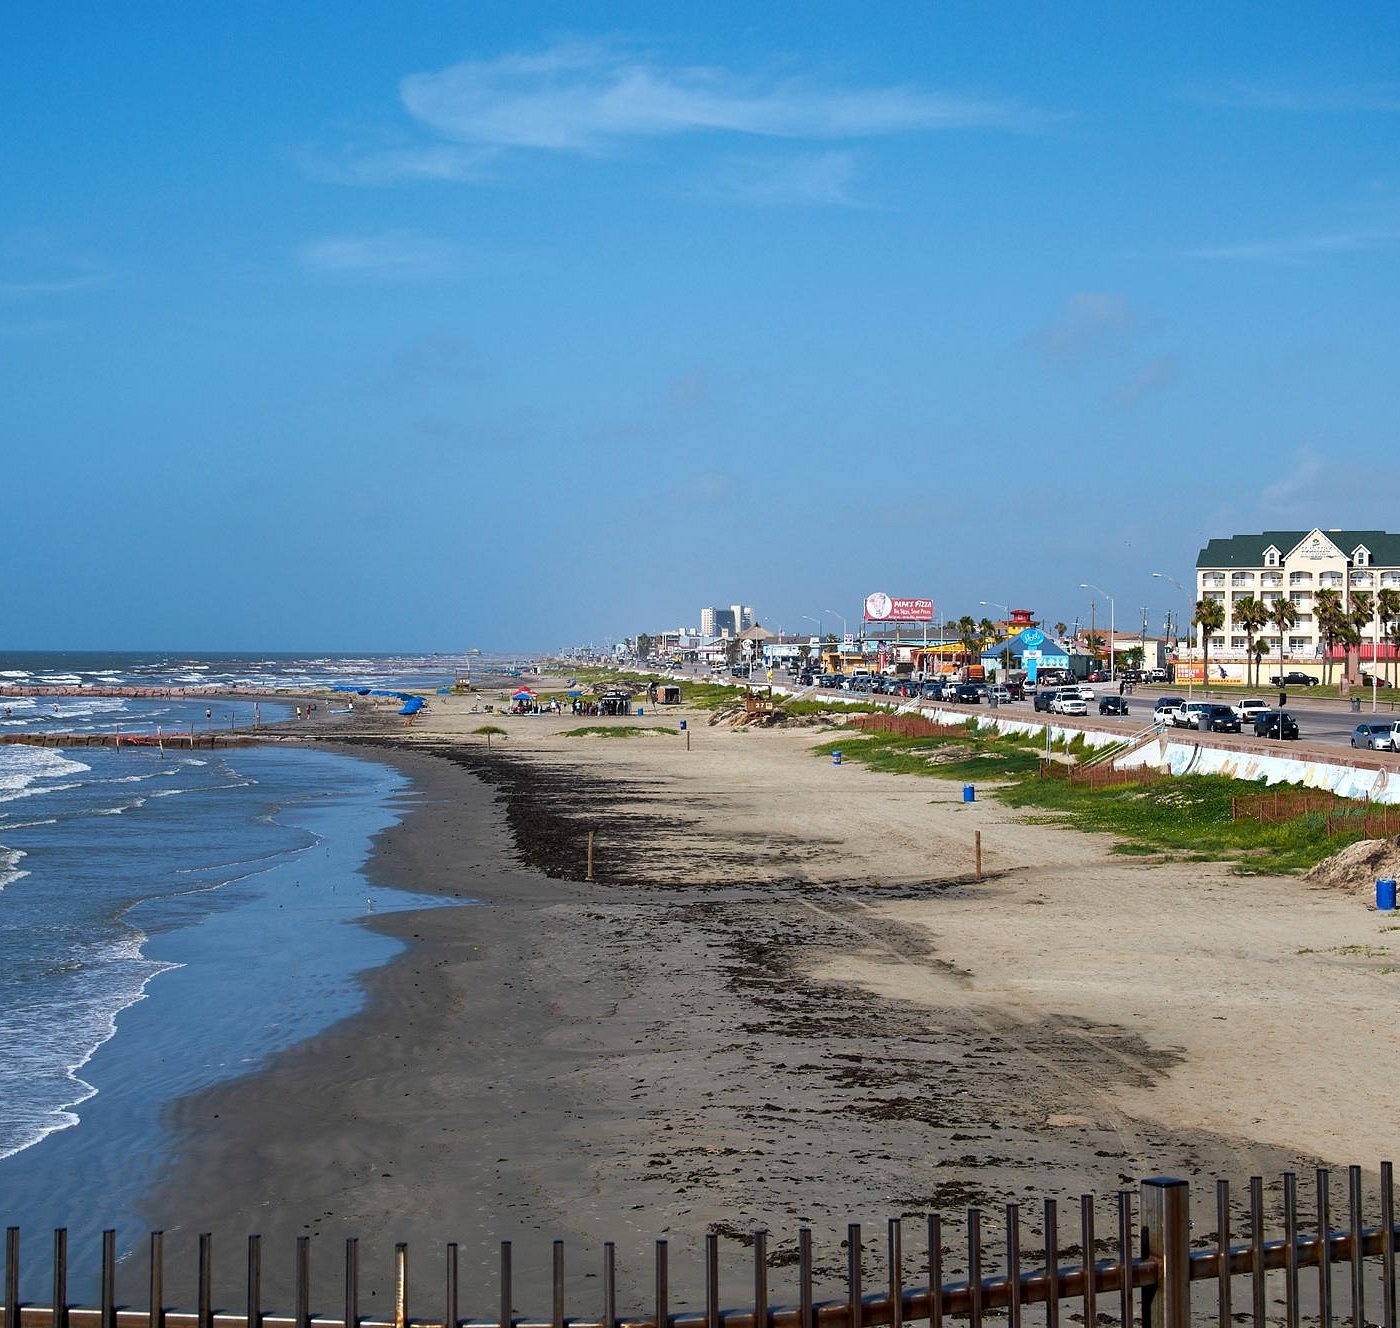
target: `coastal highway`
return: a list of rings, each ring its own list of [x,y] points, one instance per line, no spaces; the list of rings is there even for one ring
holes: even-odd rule
[[[1350,751],[1350,737],[1357,723],[1373,720],[1388,723],[1400,719],[1400,711],[1384,701],[1373,714],[1369,694],[1360,694],[1361,710],[1354,714],[1348,702],[1310,698],[1306,689],[1292,689],[1286,708],[1298,722],[1301,742],[1322,747],[1335,747]],[[1127,699],[1128,716],[1098,716],[1096,703],[1090,703],[1088,719],[1104,729],[1132,734],[1151,724],[1153,708],[1160,696],[1188,696],[1188,688],[1169,685],[1140,686]],[[1224,703],[1244,697],[1258,698],[1274,705],[1278,696],[1278,690],[1260,688],[1225,694],[1216,689],[1204,696],[1198,688],[1190,693],[1192,699],[1207,699]],[[1044,721],[1045,712],[1035,712],[1030,699],[998,707],[997,713]],[[973,714],[988,714],[989,706],[939,703],[943,708]],[[1273,740],[1254,739],[1247,724],[1240,735],[1269,749],[1290,746]],[[851,693],[814,689],[803,694],[815,697],[850,698]],[[1089,684],[1099,696],[1116,694],[1117,684]],[[710,681],[708,671],[691,667],[685,672],[695,680]],[[781,674],[773,679],[776,685],[793,686],[792,680]],[[746,680],[725,677],[713,680],[741,684]],[[898,698],[877,697],[873,699],[898,705]],[[1168,728],[1168,732],[1184,734],[1189,730]]]

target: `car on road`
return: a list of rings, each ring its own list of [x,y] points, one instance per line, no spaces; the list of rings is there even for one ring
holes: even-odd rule
[[[1365,748],[1371,750],[1395,750],[1395,732],[1392,723],[1364,722],[1357,725],[1351,734],[1350,744],[1351,748]]]
[[[1164,726],[1173,723],[1173,714],[1178,707],[1185,704],[1186,698],[1178,696],[1163,696],[1158,699],[1154,707],[1153,716],[1154,723]]]
[[[1284,740],[1296,740],[1299,736],[1298,725],[1295,718],[1287,711],[1269,710],[1257,715],[1254,720],[1254,736]]]
[[[1261,699],[1246,699],[1241,701],[1233,703],[1231,707],[1239,718],[1242,723],[1252,723],[1254,716],[1258,713],[1271,708],[1269,704]]]
[[[946,699],[961,703],[978,704],[982,699],[982,690],[981,685],[974,683],[962,683],[956,685]]]
[[[1079,697],[1087,703],[1092,704],[1097,700],[1097,694],[1093,688],[1086,685],[1082,684],[1077,687],[1077,693]]]
[[[1080,696],[1067,692],[1056,697],[1051,704],[1051,712],[1064,715],[1088,715],[1087,703]]]
[[[1184,701],[1174,709],[1171,715],[1171,722],[1175,727],[1188,728],[1198,728],[1200,719],[1203,713],[1209,710],[1212,703],[1206,702]]]
[[[1010,704],[1013,699],[1012,692],[1005,685],[995,684],[988,689],[988,698],[991,703],[998,705]]]
[[[1048,687],[1038,687],[1033,695],[1033,708],[1035,712],[1050,711],[1054,700],[1058,694],[1057,689]]]
[[[1098,714],[1103,715],[1128,715],[1128,703],[1123,696],[1109,695],[1101,698],[1098,703]]]
[[[1270,676],[1270,685],[1276,687],[1286,687],[1293,686],[1312,687],[1320,684],[1320,678],[1298,671],[1291,671],[1278,675]]]
[[[1211,703],[1206,706],[1205,717],[1208,730],[1214,732],[1241,732],[1242,727],[1241,720],[1232,707],[1226,704]]]
[[[1089,682],[1105,682],[1110,680],[1108,673],[1102,670],[1096,670],[1089,673],[1085,680]]]
[[[1150,683],[1165,683],[1169,681],[1168,670],[1162,667],[1155,667],[1147,670],[1145,674],[1145,680]]]

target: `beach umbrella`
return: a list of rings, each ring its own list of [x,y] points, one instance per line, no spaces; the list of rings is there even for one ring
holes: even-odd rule
[[[531,689],[523,688],[512,694],[512,699],[533,699],[535,694]]]
[[[583,696],[584,694],[580,689],[572,689],[567,692],[566,695],[572,698],[577,698]]]

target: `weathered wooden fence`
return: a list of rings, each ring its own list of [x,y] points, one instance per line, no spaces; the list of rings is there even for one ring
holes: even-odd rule
[[[923,716],[910,714],[901,715],[873,712],[852,715],[847,722],[852,726],[871,731],[883,732],[902,737],[967,736],[966,724],[949,725],[938,723]]]
[[[1154,767],[1142,766],[1119,769],[1108,763],[1097,765],[1079,765],[1062,762],[1041,760],[1039,769],[1040,777],[1050,779],[1061,779],[1088,787],[1103,787],[1156,782],[1168,776]]]
[[[1400,834],[1400,807],[1373,804],[1368,800],[1360,802],[1321,790],[1273,790],[1260,794],[1231,798],[1232,820],[1252,819],[1265,823],[1278,823],[1311,814],[1322,814],[1324,831],[1327,836],[1358,833],[1369,839]]]
[[[391,1318],[361,1316],[358,1242],[347,1240],[338,1317],[312,1314],[309,1236],[297,1237],[294,1306],[290,1313],[270,1312],[262,1302],[262,1240],[246,1239],[246,1302],[239,1311],[215,1310],[212,1298],[214,1245],[209,1235],[199,1237],[197,1307],[186,1311],[166,1307],[162,1232],[150,1235],[147,1308],[135,1309],[115,1304],[116,1233],[104,1233],[99,1307],[69,1305],[66,1231],[54,1232],[50,1295],[45,1305],[21,1299],[19,1228],[7,1230],[3,1328],[312,1328],[534,1328],[898,1328],[917,1321],[939,1328],[952,1316],[980,1328],[988,1317],[1022,1328],[1024,1308],[1041,1304],[1046,1328],[1076,1317],[1088,1328],[1106,1321],[1127,1328],[1180,1328],[1210,1319],[1227,1328],[1241,1321],[1265,1328],[1281,1285],[1285,1328],[1298,1328],[1304,1317],[1330,1328],[1338,1317],[1335,1269],[1344,1267],[1353,1328],[1375,1323],[1396,1328],[1395,1221],[1392,1165],[1379,1169],[1378,1224],[1365,1225],[1366,1198],[1360,1166],[1348,1168],[1345,1217],[1333,1223],[1330,1172],[1317,1169],[1311,1215],[1301,1217],[1296,1173],[1282,1176],[1282,1236],[1267,1238],[1264,1179],[1250,1178],[1240,1240],[1236,1240],[1229,1182],[1215,1182],[1212,1233],[1193,1242],[1189,1184],[1179,1179],[1143,1181],[1135,1211],[1132,1190],[1116,1193],[1112,1234],[1099,1239],[1093,1195],[1080,1200],[1073,1263],[1063,1264],[1058,1208],[1051,1198],[1043,1203],[1039,1249],[1023,1245],[1021,1206],[1005,1205],[1000,1250],[987,1249],[981,1208],[966,1212],[963,1277],[947,1281],[945,1226],[938,1214],[925,1217],[919,1250],[906,1249],[906,1227],[898,1217],[887,1222],[883,1276],[878,1285],[864,1263],[860,1225],[847,1228],[845,1292],[837,1299],[815,1300],[812,1232],[799,1231],[795,1301],[773,1303],[766,1232],[751,1237],[752,1295],[744,1308],[720,1308],[720,1236],[705,1236],[703,1309],[677,1309],[671,1305],[667,1241],[655,1243],[652,1304],[643,1310],[619,1310],[615,1245],[603,1245],[599,1301],[583,1310],[566,1306],[564,1242],[554,1242],[550,1313],[534,1317],[516,1315],[511,1245],[502,1243],[494,1314],[462,1318],[456,1245],[448,1244],[434,1313],[412,1312],[407,1245],[395,1246]],[[1209,1208],[1195,1226],[1209,1229]]]

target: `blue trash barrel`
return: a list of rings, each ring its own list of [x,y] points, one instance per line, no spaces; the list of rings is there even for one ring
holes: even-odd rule
[[[975,787],[971,784],[967,784],[963,786],[963,803],[971,803],[975,801]]]
[[[683,732],[687,730],[687,720],[679,720],[679,730]]]
[[[638,706],[636,709],[636,714],[640,717],[644,715],[644,707]]]
[[[832,752],[832,764],[838,766],[842,764],[842,753],[839,749]]]
[[[1376,880],[1376,905],[1378,910],[1389,911],[1396,909],[1397,899],[1397,884],[1395,879],[1385,878]]]

